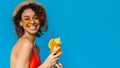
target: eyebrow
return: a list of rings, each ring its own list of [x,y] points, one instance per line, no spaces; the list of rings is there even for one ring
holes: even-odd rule
[[[27,15],[22,18],[31,17]],[[37,16],[39,15],[35,15],[33,16]]]
[[[31,17],[29,16],[25,16],[22,18]]]

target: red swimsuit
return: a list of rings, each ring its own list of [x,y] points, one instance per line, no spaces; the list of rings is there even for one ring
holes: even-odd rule
[[[38,57],[36,54],[34,50],[32,50],[32,53],[29,65],[29,68],[36,68],[40,65],[42,64],[40,57],[40,55],[38,54]],[[37,46],[36,49],[37,53],[40,53],[39,52],[39,48]]]

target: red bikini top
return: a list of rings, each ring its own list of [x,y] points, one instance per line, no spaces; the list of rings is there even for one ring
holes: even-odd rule
[[[32,54],[30,59],[29,68],[36,68],[40,65],[42,64],[39,53],[39,48],[37,46],[36,49],[37,52],[34,51],[36,50],[32,49]],[[36,52],[37,53],[39,54],[37,56]]]

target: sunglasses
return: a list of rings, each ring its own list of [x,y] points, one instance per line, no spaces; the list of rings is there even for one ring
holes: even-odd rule
[[[25,24],[26,25],[30,24],[33,19],[33,22],[38,25],[40,24],[40,20],[39,17],[35,15],[35,17],[34,15],[32,19],[28,16],[26,16],[22,19]]]

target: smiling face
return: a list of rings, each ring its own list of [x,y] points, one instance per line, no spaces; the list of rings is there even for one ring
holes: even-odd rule
[[[20,22],[20,24],[23,28],[25,32],[26,34],[26,32],[30,34],[36,34],[40,27],[40,19],[39,18],[32,9],[28,8],[29,9],[25,9],[22,14],[22,17],[20,18],[22,18]]]
[[[24,35],[27,31],[28,34],[28,32],[32,34],[36,34],[36,38],[37,36],[39,38],[42,34],[44,32],[48,30],[47,22],[47,18],[45,9],[42,5],[37,3],[38,2],[33,2],[32,4],[31,2],[29,3],[25,4],[27,3],[23,4],[25,5],[21,4],[15,9],[15,10],[13,14],[13,22],[15,26],[15,29],[17,37],[19,38]]]

